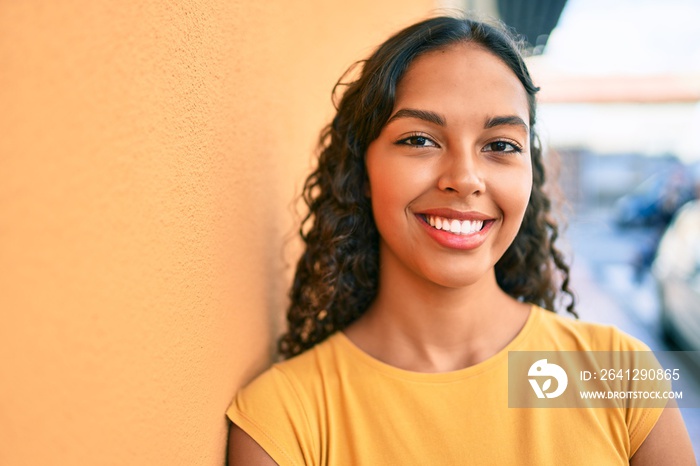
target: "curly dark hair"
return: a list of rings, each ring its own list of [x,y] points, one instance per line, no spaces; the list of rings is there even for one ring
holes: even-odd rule
[[[286,358],[299,354],[346,327],[364,313],[377,295],[379,264],[379,235],[374,221],[370,200],[366,194],[367,180],[365,156],[369,144],[376,139],[393,111],[397,86],[411,63],[421,54],[459,42],[472,42],[484,47],[505,62],[518,78],[526,90],[529,108],[530,128],[534,127],[536,113],[535,94],[539,89],[532,82],[520,52],[520,45],[504,27],[463,18],[435,17],[410,26],[388,39],[362,65],[360,76],[351,83],[336,83],[334,95],[341,86],[346,87],[331,124],[321,133],[318,165],[306,180],[302,196],[309,210],[302,222],[300,233],[306,247],[298,263],[290,294],[291,302],[287,315],[289,330],[279,339],[279,353]],[[545,181],[545,168],[538,137],[531,128],[531,152],[533,176],[531,197],[520,229],[512,244],[495,266],[496,279],[500,287],[512,297],[553,310],[562,297],[568,296],[569,303],[566,309],[574,315],[575,298],[569,287],[569,269],[562,254],[554,245],[558,235],[558,225],[551,212],[551,200],[543,188]]]

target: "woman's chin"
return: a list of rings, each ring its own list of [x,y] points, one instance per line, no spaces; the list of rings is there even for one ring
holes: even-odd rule
[[[442,288],[457,290],[481,285],[485,283],[495,282],[495,276],[492,272],[493,269],[483,269],[476,270],[472,268],[467,269],[454,267],[456,268],[441,268],[437,270],[427,270],[422,274],[424,279],[428,282]]]

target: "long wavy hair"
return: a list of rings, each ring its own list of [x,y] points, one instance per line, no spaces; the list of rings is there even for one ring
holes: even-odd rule
[[[536,116],[535,94],[539,89],[533,84],[520,52],[520,45],[502,25],[492,25],[468,19],[451,17],[435,17],[410,26],[391,37],[362,63],[358,79],[349,83],[337,82],[334,93],[345,87],[332,123],[320,134],[318,166],[305,181],[302,197],[309,209],[299,230],[306,247],[298,263],[290,294],[291,301],[287,316],[289,329],[279,340],[279,354],[286,358],[299,354],[347,326],[363,314],[377,295],[379,270],[379,237],[366,189],[367,183],[365,156],[369,144],[377,138],[393,111],[398,84],[412,62],[421,54],[460,42],[472,42],[480,45],[501,59],[519,79],[527,93],[530,128],[534,127]],[[500,287],[513,298],[554,310],[564,297],[569,297],[566,309],[574,315],[575,298],[569,287],[569,269],[562,254],[554,245],[558,235],[558,226],[551,212],[552,203],[544,189],[545,169],[539,140],[531,128],[531,153],[533,172],[532,192],[519,233],[495,267],[496,278]]]

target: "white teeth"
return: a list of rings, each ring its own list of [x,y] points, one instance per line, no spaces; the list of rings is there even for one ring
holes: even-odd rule
[[[466,235],[475,233],[479,231],[483,228],[483,221],[479,220],[470,221],[468,220],[460,221],[456,219],[451,219],[435,216],[426,216],[426,219],[431,226],[439,230],[449,231],[454,234],[459,234]]]

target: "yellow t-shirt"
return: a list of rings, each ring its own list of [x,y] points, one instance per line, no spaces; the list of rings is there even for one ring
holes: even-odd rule
[[[465,369],[444,373],[419,373],[399,369],[376,360],[359,349],[341,331],[303,354],[272,367],[239,392],[227,412],[230,419],[247,433],[280,465],[621,465],[626,464],[649,433],[660,416],[662,409],[589,408],[527,409],[508,407],[508,351],[619,351],[649,350],[644,344],[612,327],[576,321],[533,306],[529,318],[520,333],[501,351],[487,360]]]

